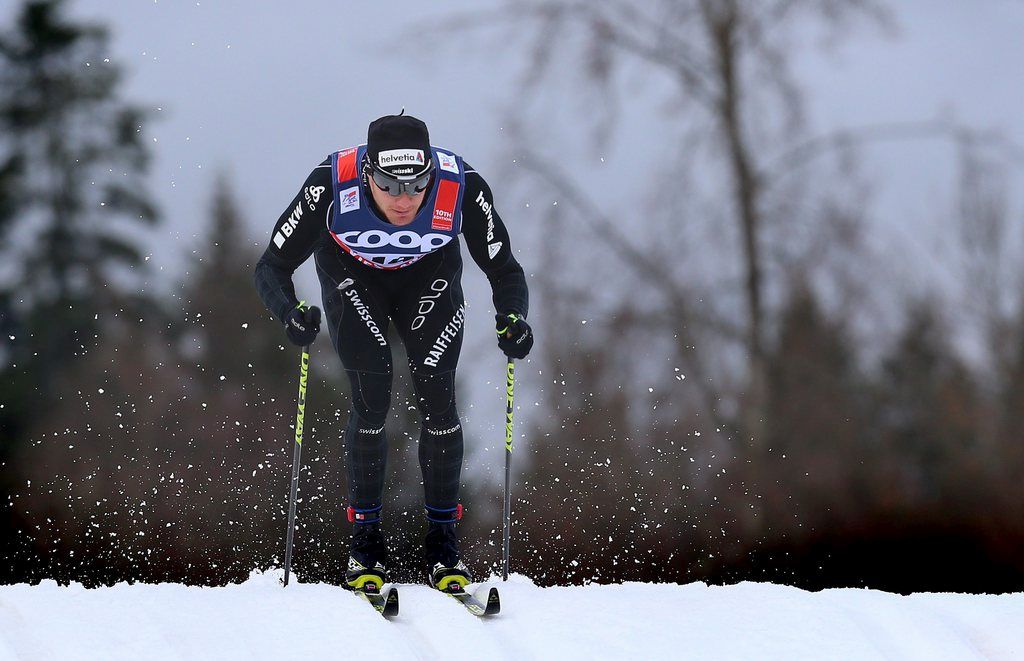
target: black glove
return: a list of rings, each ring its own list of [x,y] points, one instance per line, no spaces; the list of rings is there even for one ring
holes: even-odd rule
[[[315,306],[307,307],[303,301],[290,311],[285,319],[286,333],[289,341],[298,346],[305,347],[311,345],[319,332],[321,320],[321,310]]]
[[[508,358],[522,359],[527,356],[533,345],[534,339],[532,331],[525,319],[513,313],[496,314],[496,327],[499,347]]]

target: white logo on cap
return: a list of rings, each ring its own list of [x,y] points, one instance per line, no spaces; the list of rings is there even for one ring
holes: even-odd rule
[[[441,151],[437,151],[439,162],[439,167],[444,170],[457,174],[459,173],[457,162],[454,156]]]
[[[382,151],[378,154],[377,161],[378,166],[383,167],[387,167],[397,165],[425,165],[424,151],[416,149],[396,149]]]

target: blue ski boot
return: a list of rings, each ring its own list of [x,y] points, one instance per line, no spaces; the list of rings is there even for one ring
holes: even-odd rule
[[[445,592],[462,593],[465,587],[473,581],[471,573],[460,557],[458,542],[454,521],[444,523],[429,521],[425,544],[425,555],[430,584],[437,589]]]
[[[387,579],[385,564],[387,557],[386,545],[378,520],[372,523],[354,523],[349,556],[345,579],[347,589],[379,593]]]

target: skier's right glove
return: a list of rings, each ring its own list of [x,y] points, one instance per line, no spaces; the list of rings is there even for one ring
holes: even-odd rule
[[[295,308],[290,311],[285,320],[286,333],[289,341],[298,346],[305,347],[311,345],[320,330],[321,316],[321,310],[315,306],[306,306],[303,300]]]
[[[514,313],[496,314],[496,329],[499,347],[508,358],[519,359],[525,358],[532,347],[534,340],[532,331],[525,319]]]

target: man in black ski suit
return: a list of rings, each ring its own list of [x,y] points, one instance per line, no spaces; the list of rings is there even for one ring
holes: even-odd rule
[[[462,233],[472,258],[487,276],[492,288],[499,348],[510,358],[524,359],[534,342],[528,322],[528,290],[523,270],[512,254],[508,233],[494,206],[490,189],[480,174],[450,150],[431,146],[425,123],[402,113],[379,118],[369,125],[366,144],[333,153],[314,169],[274,227],[270,243],[255,269],[255,283],[263,303],[284,324],[288,339],[299,347],[309,345],[320,331],[320,310],[297,300],[291,275],[310,255],[314,255],[330,337],[351,382],[351,411],[345,434],[349,488],[348,519],[354,524],[346,583],[353,590],[386,583],[386,543],[380,528],[387,448],[385,422],[391,401],[392,359],[387,333],[391,321],[405,345],[422,423],[418,446],[428,524],[424,552],[431,584],[440,589],[473,581],[459,553],[455,524],[463,511],[458,499],[463,455],[463,433],[455,401],[455,373],[462,343],[465,307],[461,283],[462,259],[457,236]]]

